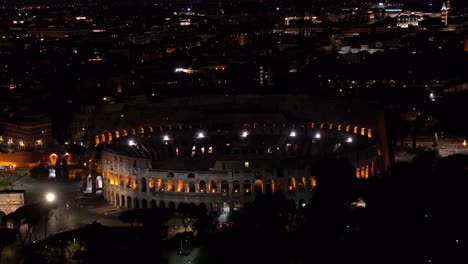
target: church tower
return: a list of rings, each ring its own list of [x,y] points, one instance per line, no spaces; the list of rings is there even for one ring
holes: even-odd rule
[[[445,1],[443,1],[443,3],[440,13],[441,11],[441,22],[446,28],[448,25],[448,18],[450,6],[449,0]]]

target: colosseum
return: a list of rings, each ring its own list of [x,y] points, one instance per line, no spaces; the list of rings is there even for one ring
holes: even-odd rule
[[[95,145],[102,148],[101,159],[103,196],[110,203],[120,207],[131,208],[177,207],[180,202],[204,203],[209,209],[228,211],[239,208],[260,194],[280,192],[300,204],[310,199],[316,185],[313,168],[313,163],[323,156],[347,158],[355,168],[355,177],[362,179],[378,176],[389,164],[389,157],[384,115],[377,105],[341,98],[316,97],[289,95],[240,95],[236,96],[203,96],[161,100],[157,102],[136,101],[110,105],[96,112]]]

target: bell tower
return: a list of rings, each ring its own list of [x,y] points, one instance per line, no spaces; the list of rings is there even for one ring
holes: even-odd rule
[[[443,1],[442,7],[440,13],[441,11],[441,22],[446,28],[448,25],[448,18],[450,6],[450,4],[448,0],[447,1]]]

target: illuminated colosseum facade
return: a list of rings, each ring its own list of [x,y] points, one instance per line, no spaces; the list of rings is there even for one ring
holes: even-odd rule
[[[103,111],[95,136],[94,143],[102,147],[101,162],[104,198],[111,204],[127,208],[177,207],[180,202],[204,203],[207,208],[229,210],[241,207],[260,194],[279,192],[296,201],[298,205],[310,199],[316,185],[313,164],[323,156],[346,157],[355,168],[357,178],[365,179],[379,175],[389,163],[389,159],[384,116],[377,106],[342,99],[301,96],[279,96],[240,95],[227,97],[217,96],[195,97],[165,100],[161,102],[125,104],[118,107],[113,106],[114,111]],[[128,121],[115,122],[120,118],[126,117]]]

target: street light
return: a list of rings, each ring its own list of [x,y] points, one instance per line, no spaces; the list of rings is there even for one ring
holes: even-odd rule
[[[50,203],[53,203],[55,201],[56,197],[54,193],[50,192],[46,194],[46,201]]]

